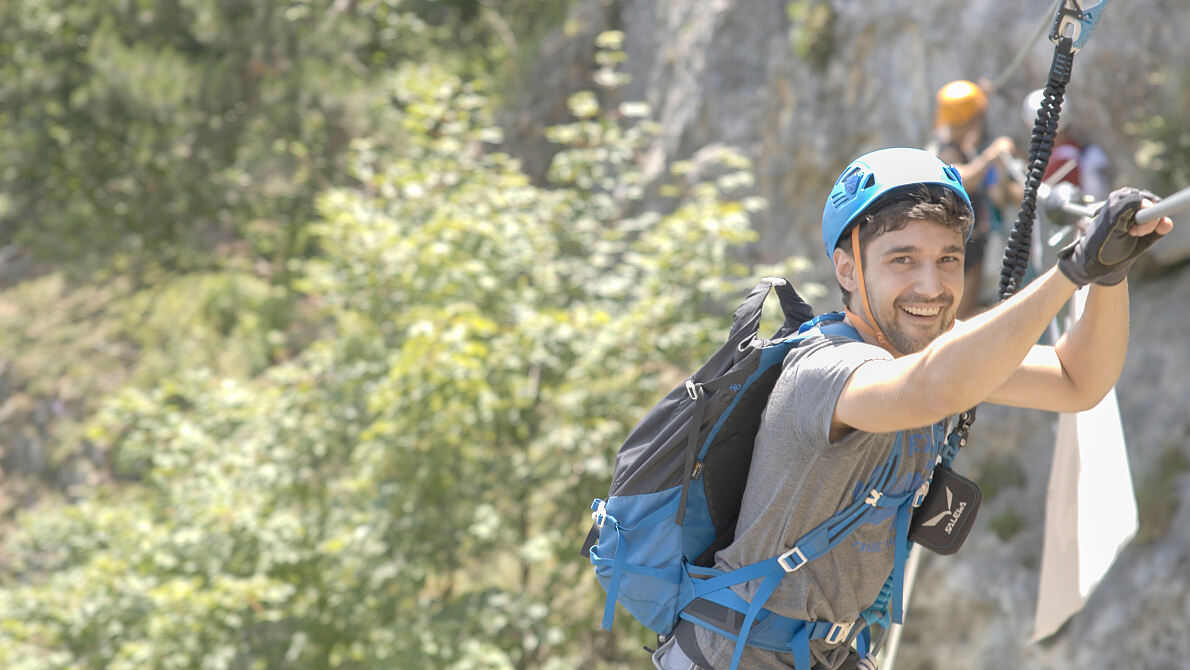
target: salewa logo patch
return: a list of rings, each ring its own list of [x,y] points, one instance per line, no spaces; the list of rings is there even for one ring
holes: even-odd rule
[[[962,515],[967,505],[967,501],[960,501],[956,508],[953,503],[953,493],[949,486],[945,487],[948,509],[938,514],[921,524],[924,527],[934,527],[943,521],[946,517],[950,517],[949,522],[945,525],[944,530],[947,535],[952,533],[958,520]]]

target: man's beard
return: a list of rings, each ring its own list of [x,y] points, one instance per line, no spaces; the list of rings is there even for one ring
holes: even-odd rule
[[[894,303],[891,318],[883,320],[878,324],[890,343],[902,354],[911,354],[921,351],[940,335],[953,325],[955,316],[954,309],[955,301],[951,299],[941,300],[934,299],[929,301],[919,300],[901,300]],[[900,303],[909,303],[923,305],[941,305],[939,326],[937,331],[932,334],[918,334],[916,330],[913,335],[901,328],[898,318],[902,311]]]

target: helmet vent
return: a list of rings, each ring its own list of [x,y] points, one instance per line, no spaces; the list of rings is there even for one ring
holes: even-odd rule
[[[869,174],[862,187],[863,189],[867,189],[872,187],[875,183],[875,174]]]
[[[945,165],[944,170],[949,177],[954,181],[961,185],[962,185],[962,180],[961,175],[955,167],[951,165]]]
[[[843,178],[845,191],[850,196],[854,196],[858,188],[860,179],[863,175],[862,171],[858,166],[849,173]]]

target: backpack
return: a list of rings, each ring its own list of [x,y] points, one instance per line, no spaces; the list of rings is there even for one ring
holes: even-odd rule
[[[901,449],[895,448],[869,482],[871,494],[859,498],[814,529],[787,553],[724,573],[713,568],[715,553],[732,542],[757,430],[786,355],[815,331],[861,339],[838,312],[816,316],[785,278],[765,278],[753,288],[735,312],[727,340],[702,367],[650,409],[630,433],[617,454],[608,497],[591,503],[593,524],[580,552],[592,562],[598,580],[607,593],[601,627],[611,630],[617,601],[643,625],[664,637],[672,634],[679,619],[686,619],[736,641],[731,668],[736,669],[745,644],[776,651],[793,652],[799,670],[810,669],[809,639],[825,639],[833,643],[855,639],[859,654],[867,656],[872,623],[882,624],[900,621],[901,582],[908,550],[906,537],[911,511],[923,501],[929,482],[910,494],[882,495],[882,487],[891,486]],[[774,614],[762,607],[782,577],[837,547],[876,508],[896,508],[896,555],[893,569],[878,598],[856,622],[802,622]],[[762,308],[771,289],[777,294],[785,321],[770,340],[757,337]],[[755,579],[764,579],[750,604],[727,587]]]

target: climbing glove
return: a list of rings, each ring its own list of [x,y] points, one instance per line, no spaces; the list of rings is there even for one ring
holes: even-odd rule
[[[1129,228],[1135,224],[1135,214],[1145,198],[1155,203],[1160,199],[1150,192],[1127,187],[1111,192],[1103,206],[1098,210],[1079,238],[1058,253],[1058,266],[1061,272],[1077,285],[1084,286],[1093,283],[1105,286],[1115,285],[1123,281],[1135,258],[1162,236],[1156,232],[1137,238],[1128,234]]]

